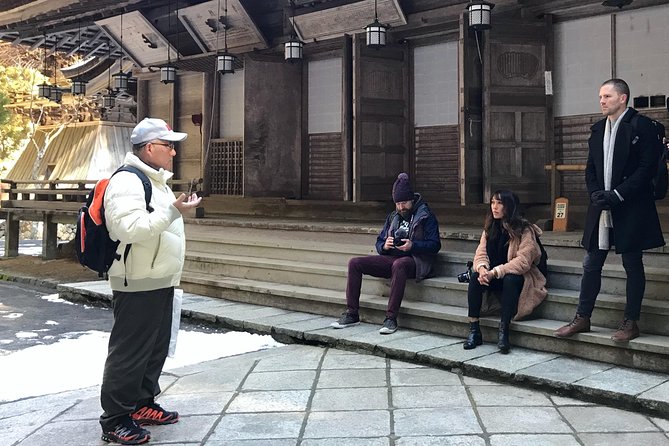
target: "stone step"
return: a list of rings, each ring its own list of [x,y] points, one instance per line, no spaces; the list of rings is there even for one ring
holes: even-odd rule
[[[243,258],[254,258],[313,263],[346,267],[350,258],[357,256],[376,254],[369,246],[301,240],[251,240],[231,239],[224,241],[216,240],[215,236],[207,236],[207,238],[189,239],[189,252],[205,258],[206,254],[238,256],[242,253]],[[581,262],[549,259],[549,267],[548,288],[555,287],[579,291],[582,272]],[[473,258],[473,253],[442,251],[439,254],[435,269],[436,276],[455,277],[466,270],[466,263]],[[669,301],[669,277],[663,268],[648,266],[646,270],[647,283],[645,297]],[[626,276],[622,265],[606,263],[603,270],[602,293],[625,295]]]
[[[208,253],[195,253],[191,251],[187,255],[182,282],[189,282],[191,275],[199,277],[204,274],[211,277],[225,277],[259,281],[292,286],[312,287],[316,284],[319,289],[334,291],[344,296],[346,285],[347,266],[341,265],[325,264]],[[458,282],[454,276],[442,276],[424,280],[420,284],[412,280],[408,281],[404,300],[420,301],[467,308],[467,284]],[[551,287],[546,301],[537,310],[536,316],[563,321],[570,320],[575,313],[578,302],[578,291]],[[669,314],[669,302],[646,297],[642,310],[642,323],[649,333],[669,335],[669,326],[663,322]],[[592,315],[594,323],[610,328],[616,327],[624,309],[624,299],[621,295],[607,294],[604,290],[598,297],[597,311]],[[389,296],[389,280],[366,276],[363,283],[362,293],[370,295],[381,296]],[[604,280],[604,285],[610,281]]]
[[[669,370],[669,337],[665,336],[648,334],[623,345],[614,344],[610,339],[613,329],[593,325],[592,332],[579,334],[570,339],[558,339],[552,335],[564,322],[545,319],[511,323],[511,341],[513,345],[539,350],[564,354],[630,367],[662,372]],[[311,287],[304,287],[238,278],[220,277],[190,272],[185,275],[183,286],[186,291],[236,301],[333,316],[333,321],[345,309],[345,299],[341,292]],[[465,337],[467,330],[466,308],[407,299],[403,304],[399,322],[399,326],[455,336]],[[384,317],[387,299],[363,294],[361,301],[361,316],[363,321],[381,323]],[[495,342],[498,322],[495,318],[481,318],[485,342]]]
[[[218,252],[217,243],[226,243],[249,244],[253,246],[280,249],[326,244],[336,252],[343,252],[335,245],[351,245],[357,248],[351,253],[375,253],[374,243],[383,222],[368,223],[331,221],[312,221],[234,217],[223,219],[187,219],[186,234],[189,242],[188,250]],[[547,231],[541,238],[549,256],[549,263],[554,260],[564,260],[582,262],[585,252],[580,245],[581,232],[558,233]],[[450,226],[440,225],[442,252],[460,252],[473,254],[480,240],[481,228],[472,226]],[[669,247],[663,247],[644,252],[644,265],[669,269]],[[621,256],[611,253],[607,259],[607,265],[622,265]],[[267,256],[274,255],[268,251]],[[669,241],[669,233],[665,238]]]

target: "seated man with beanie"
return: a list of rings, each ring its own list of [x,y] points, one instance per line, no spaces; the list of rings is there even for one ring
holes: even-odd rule
[[[399,310],[403,297],[407,279],[415,278],[417,282],[432,275],[433,265],[441,246],[437,219],[418,193],[413,193],[407,173],[400,173],[393,186],[392,196],[396,209],[388,215],[384,226],[377,238],[376,245],[378,256],[365,256],[352,258],[348,264],[348,275],[346,291],[347,310],[338,321],[330,325],[334,328],[339,329],[359,324],[359,304],[363,274],[390,279],[390,293],[385,320],[379,332],[384,335],[396,332],[398,326],[397,321]]]

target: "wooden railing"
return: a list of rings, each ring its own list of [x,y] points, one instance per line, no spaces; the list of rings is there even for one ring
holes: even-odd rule
[[[20,220],[37,221],[43,221],[43,258],[50,259],[56,257],[57,247],[57,223],[71,224],[75,222],[77,213],[98,180],[22,180],[0,179],[0,185],[2,189],[3,199],[0,203],[0,213],[5,220],[5,256],[9,257],[18,256],[19,232],[19,224]],[[167,182],[177,195],[181,193],[201,192],[203,180],[200,178],[191,180],[171,180]]]
[[[551,172],[550,186],[551,194],[551,203],[561,194],[560,187],[560,179],[558,176],[560,172],[564,172],[568,171],[572,172],[579,171],[585,171],[587,165],[583,164],[557,164],[554,160],[553,162],[544,166],[544,169]],[[669,171],[669,162],[666,167]]]
[[[36,207],[32,205],[22,205],[21,202],[29,202],[34,203],[38,206],[43,206],[47,209],[57,209],[68,210],[81,207],[79,203],[85,202],[87,196],[98,180],[85,179],[81,180],[22,180],[0,179],[3,194],[7,194],[7,199],[2,201],[2,208],[23,207]],[[175,192],[200,192],[203,180],[201,178],[190,180],[171,180],[167,182]],[[65,205],[67,203],[78,203],[73,206]],[[55,206],[49,205],[53,203]]]
[[[584,164],[558,164],[554,161],[544,166],[544,169],[551,172],[550,187],[551,199],[551,203],[554,203],[555,199],[561,194],[560,187],[560,183],[559,172],[572,171],[585,171],[586,165]]]

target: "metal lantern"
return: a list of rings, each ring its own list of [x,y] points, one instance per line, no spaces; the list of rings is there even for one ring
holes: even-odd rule
[[[51,94],[51,86],[48,84],[44,83],[38,85],[38,97],[47,99],[50,98]]]
[[[114,107],[116,105],[115,96],[110,92],[106,92],[102,97],[103,101],[102,102],[102,107],[106,109],[110,109]]]
[[[50,97],[49,95],[50,100],[56,102],[56,103],[60,103],[62,99],[62,95],[63,93],[61,88],[57,86],[54,86],[50,88]]]
[[[285,60],[291,62],[298,61],[302,59],[303,55],[303,42],[296,38],[297,37],[292,37],[289,41],[285,42]]]
[[[491,28],[491,12],[495,5],[491,3],[481,0],[475,0],[466,7],[469,15],[469,27],[470,27],[476,30],[485,30]]]
[[[128,75],[120,71],[112,76],[112,82],[113,88],[117,91],[126,91],[128,88]]]
[[[226,52],[217,56],[217,71],[223,74],[230,73],[234,73],[234,64],[236,57],[229,53]]]
[[[380,23],[376,17],[375,21],[365,27],[366,33],[366,42],[367,46],[373,48],[377,49],[386,46],[386,34],[389,27],[386,25]]]
[[[160,71],[161,77],[161,82],[165,84],[170,84],[175,82],[176,80],[176,67],[175,67],[171,65],[168,65],[164,67],[161,67]]]
[[[72,82],[71,93],[74,95],[86,95],[86,90],[87,82],[80,80],[75,80]]]

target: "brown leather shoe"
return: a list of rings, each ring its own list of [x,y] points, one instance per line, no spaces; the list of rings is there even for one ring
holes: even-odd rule
[[[611,338],[615,342],[621,343],[623,342],[627,342],[640,336],[640,332],[637,323],[638,322],[628,319],[624,319],[620,324],[617,330]]]
[[[571,336],[578,333],[586,332],[590,332],[590,318],[576,314],[573,320],[568,324],[560,328],[554,332],[554,336],[562,338]]]

